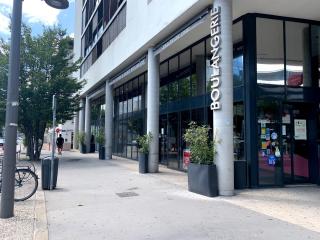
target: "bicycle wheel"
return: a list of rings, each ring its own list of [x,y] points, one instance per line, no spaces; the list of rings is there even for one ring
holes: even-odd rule
[[[15,201],[23,201],[31,197],[36,191],[38,187],[38,178],[36,174],[32,171],[29,169],[16,169],[15,174],[15,195],[14,197]]]

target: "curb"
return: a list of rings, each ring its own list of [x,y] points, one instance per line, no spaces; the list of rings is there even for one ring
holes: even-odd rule
[[[49,239],[49,235],[47,217],[46,209],[45,196],[44,192],[41,187],[41,183],[35,195],[35,199],[34,220],[34,225],[33,240],[47,240]]]

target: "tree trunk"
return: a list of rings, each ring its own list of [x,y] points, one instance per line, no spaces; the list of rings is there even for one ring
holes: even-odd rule
[[[26,137],[27,141],[27,145],[29,157],[29,159],[33,161],[34,159],[34,145],[33,136],[30,134],[29,133]]]
[[[39,124],[39,126],[36,132],[35,137],[35,150],[34,154],[35,156],[35,160],[40,160],[41,152],[43,144],[45,128],[46,127],[42,125],[44,124]]]
[[[27,155],[31,161],[36,161],[40,160],[41,152],[43,146],[44,134],[46,126],[46,124],[38,121],[34,125],[30,126],[29,124],[28,129],[28,130],[24,132],[26,138],[27,148]]]
[[[34,152],[35,158],[36,160],[40,160],[40,157],[43,144],[44,134],[45,129],[41,129],[36,136],[37,141],[36,139],[35,154]]]

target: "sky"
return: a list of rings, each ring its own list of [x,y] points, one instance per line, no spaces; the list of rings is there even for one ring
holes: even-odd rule
[[[67,34],[73,36],[74,32],[74,10],[75,6],[74,1],[76,0],[69,0],[69,8],[64,10],[60,10],[49,7],[43,0],[23,0],[23,16],[22,21],[32,28],[32,33],[35,35],[41,34],[43,26],[47,26],[60,25],[62,28],[67,30]],[[6,40],[10,38],[9,23],[10,25],[10,15],[12,14],[12,10],[13,0],[0,0],[0,37]]]

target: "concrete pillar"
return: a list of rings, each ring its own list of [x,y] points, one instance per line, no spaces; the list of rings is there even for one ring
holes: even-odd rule
[[[84,133],[85,129],[85,113],[84,115],[85,100],[83,99],[81,99],[80,102],[79,120],[79,132],[80,132]]]
[[[218,62],[219,67],[215,69],[217,72],[220,78],[220,82],[217,87],[220,92],[220,109],[214,110],[213,117],[214,135],[218,142],[216,145],[217,154],[215,159],[218,173],[218,182],[219,194],[223,196],[229,196],[234,195],[234,167],[233,144],[233,53],[232,30],[232,0],[213,0],[213,9],[210,16],[213,17],[215,12],[220,12],[220,26],[214,30],[221,30],[217,35],[221,37],[219,42],[217,38],[212,37],[214,41],[211,41],[211,48],[213,48],[216,43],[219,48],[218,54],[220,58]],[[217,32],[211,30],[211,34],[215,34]]]
[[[90,100],[87,96],[86,98],[85,111],[85,134],[86,152],[88,153],[90,152],[90,148],[91,132],[91,117],[90,104]]]
[[[106,84],[105,95],[105,106],[106,104],[105,111],[105,155],[106,159],[112,159],[112,150],[113,130],[113,102],[112,87],[107,80]]]
[[[79,131],[79,112],[76,112],[74,118],[74,127],[73,142],[73,149],[77,149],[79,148],[79,144],[78,144],[76,136],[78,135]]]
[[[151,132],[153,137],[152,141],[150,145],[149,151],[148,172],[153,173],[158,172],[159,168],[159,136],[158,138],[159,132],[159,90],[160,86],[159,69],[159,55],[155,56],[152,47],[148,51],[148,71],[147,94],[147,133]]]

